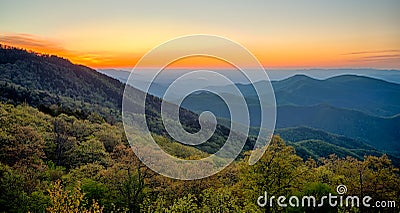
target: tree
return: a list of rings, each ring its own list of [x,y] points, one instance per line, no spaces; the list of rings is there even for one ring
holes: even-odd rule
[[[110,197],[118,207],[123,208],[123,207],[128,208],[128,212],[136,212],[140,211],[140,205],[144,199],[146,184],[154,175],[154,173],[141,163],[141,161],[136,157],[131,148],[124,145],[118,145],[111,154],[112,160],[111,166],[101,173],[102,177],[101,176],[102,181],[110,191]]]
[[[80,184],[74,187],[72,191],[64,190],[60,180],[53,183],[51,188],[47,190],[50,196],[51,204],[46,210],[51,213],[67,213],[74,212],[79,213],[77,212],[88,213],[99,213],[103,212],[103,207],[99,206],[97,202],[93,200],[92,206],[88,206],[83,202],[85,194],[81,192]]]
[[[44,148],[44,141],[42,137],[31,127],[27,126],[15,126],[12,130],[8,140],[3,142],[2,146],[1,151],[4,156],[4,161],[9,165],[13,165],[17,164],[21,166],[26,166],[39,167],[43,164],[42,159],[46,158],[45,157]]]
[[[201,195],[201,208],[203,212],[236,212],[240,211],[240,207],[238,206],[236,197],[232,194],[230,190],[226,188],[221,188],[216,190],[212,188],[209,189],[206,190],[205,189]]]
[[[166,212],[177,213],[186,213],[197,212],[198,208],[198,206],[196,203],[197,200],[195,196],[191,194],[188,194],[187,196],[180,198],[175,201],[172,206],[170,206]]]
[[[91,137],[87,140],[82,142],[78,145],[75,146],[66,153],[69,163],[70,166],[75,167],[89,163],[97,163],[103,165],[107,165],[109,162],[109,155],[106,151],[103,144],[100,141],[93,137]]]
[[[62,114],[53,119],[54,141],[54,146],[53,150],[50,154],[56,165],[61,166],[70,166],[68,165],[67,164],[66,153],[71,150],[75,145],[76,147],[77,142],[76,138],[68,135],[69,127],[68,120],[68,116]]]
[[[282,139],[278,137],[274,137],[265,153],[259,161],[251,167],[247,165],[249,155],[247,154],[241,166],[238,185],[235,186],[237,190],[242,191],[240,200],[242,204],[249,203],[252,205],[256,202],[258,197],[266,192],[271,195],[286,196],[293,194],[297,191],[301,190],[302,186],[305,182],[304,177],[309,170],[301,158],[295,154],[294,147],[286,146]],[[282,210],[274,203],[270,205],[269,204],[264,207],[266,212],[274,212]]]
[[[24,191],[23,186],[24,180],[22,176],[8,166],[0,163],[0,212],[19,212],[28,211],[23,207],[27,206],[28,196]]]
[[[321,203],[321,199],[323,196],[327,196],[330,192],[332,194],[336,194],[336,193],[329,185],[322,183],[314,182],[310,182],[312,183],[307,183],[304,188],[301,192],[296,194],[298,198],[302,198],[304,196],[314,196],[316,199],[316,205],[320,204]],[[338,211],[337,207],[332,207],[326,202],[324,202],[324,205],[320,207],[318,206],[312,207],[314,206],[304,206],[300,208],[294,208],[289,206],[288,211],[291,212],[304,212],[308,213],[315,212],[324,212],[331,213],[338,212]]]
[[[314,169],[314,175],[313,180],[328,184],[334,191],[338,185],[345,185],[347,189],[346,195],[356,195],[360,197],[369,196],[376,200],[393,200],[399,203],[400,187],[399,169],[393,166],[386,155],[380,157],[372,156],[365,156],[363,162],[352,157],[340,158],[332,154],[329,158],[319,160],[323,163],[319,167]],[[342,207],[346,211],[351,211],[352,207]],[[368,210],[361,205],[359,210],[364,211]]]
[[[118,130],[117,132],[116,128],[107,124],[102,124],[104,125],[104,129],[96,132],[94,134],[97,139],[103,143],[105,148],[107,152],[112,152],[116,146],[122,144],[122,139],[121,141],[122,135]]]

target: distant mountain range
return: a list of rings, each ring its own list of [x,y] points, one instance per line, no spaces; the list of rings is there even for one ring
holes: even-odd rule
[[[400,85],[362,76],[352,76],[348,75],[335,77],[324,80],[318,80],[302,75],[297,75],[284,80],[272,82],[277,101],[277,128],[281,128],[301,126],[307,126],[365,141],[371,145],[382,150],[400,152],[400,115]],[[224,102],[214,94],[206,92],[194,94],[187,97],[181,105],[186,108],[196,112],[207,110],[211,111],[221,117],[230,118],[229,111]],[[252,85],[236,84],[248,102],[252,126],[258,126],[260,122],[260,110],[258,100]],[[214,87],[211,89],[227,93],[231,91],[230,86],[224,87]],[[266,82],[258,82],[255,84],[262,84]]]
[[[380,116],[393,116],[400,113],[400,85],[380,80],[362,76],[346,75],[329,78],[325,80],[317,80],[304,75],[297,75],[280,81],[273,81],[272,83],[277,101],[278,106],[288,105],[303,106],[311,106],[321,104],[329,105],[340,108],[355,109],[371,115]],[[238,84],[236,85],[246,98],[250,105],[255,104],[258,100],[256,92],[251,84]],[[226,93],[231,93],[231,87],[227,86],[223,87],[213,87],[212,89]],[[265,84],[267,82],[256,82],[255,84]]]
[[[305,158],[311,157],[316,158],[336,154],[341,157],[350,156],[361,158],[365,155],[381,155],[388,152],[394,163],[398,162],[399,150],[399,116],[394,115],[399,111],[399,85],[370,78],[346,75],[321,81],[304,76],[296,76],[280,81],[273,82],[278,102],[278,117],[276,134],[280,135],[289,144],[295,147],[298,154]],[[122,96],[125,85],[119,81],[99,73],[88,67],[73,64],[67,60],[54,56],[37,54],[14,48],[2,48],[0,50],[0,101],[16,104],[26,103],[46,113],[54,116],[63,113],[86,119],[94,113],[99,115],[110,123],[119,122]],[[200,92],[187,97],[182,106],[188,109],[181,108],[180,121],[188,131],[194,132],[199,128],[198,115],[190,111],[199,112],[212,107],[220,119],[227,118],[224,104],[219,102],[218,98],[207,92]],[[162,137],[167,136],[159,114],[161,99],[148,94],[146,115],[149,127],[153,133]],[[209,153],[214,153],[225,141],[230,132],[226,122],[221,122],[226,126],[218,125],[216,131],[211,139],[197,148]],[[256,125],[251,129],[253,133],[257,131],[257,103],[250,85],[238,84],[238,86],[247,97],[252,115],[251,122]],[[167,85],[168,80],[156,82],[152,92],[161,96]],[[255,137],[250,136],[244,150],[250,150]],[[229,92],[227,87],[215,88]],[[138,93],[143,92],[133,89]]]
[[[341,75],[322,80],[315,79],[302,74],[300,74],[281,80],[272,82],[278,105],[285,105],[308,106],[321,104],[325,104],[340,108],[354,109],[376,116],[393,116],[400,113],[400,85],[382,80],[369,77],[362,75]],[[153,82],[150,88],[149,93],[161,98],[172,81],[174,75],[170,73],[170,78],[164,77]],[[236,83],[236,85],[243,94],[249,105],[257,104],[257,95],[252,85],[248,84]],[[101,72],[106,74],[119,80],[125,83],[130,73],[126,71],[109,70],[102,70]],[[230,86],[213,86],[205,89],[211,89],[226,93],[231,93],[232,89]],[[381,71],[386,73],[392,72],[391,76],[397,75],[396,73],[400,74],[400,71]],[[202,80],[194,79],[189,83],[200,84]],[[141,84],[141,77],[132,80],[137,84]],[[261,86],[266,82],[255,82]],[[374,69],[374,73],[379,72]],[[198,98],[206,98],[200,97],[198,92]],[[372,72],[371,69],[366,71]]]
[[[387,70],[366,68],[352,69],[292,69],[288,70],[280,69],[276,70],[267,68],[267,70],[269,77],[272,81],[279,81],[299,74],[308,76],[312,78],[321,80],[337,76],[346,75],[355,75],[369,77],[382,80],[389,82],[400,84],[400,70]],[[98,69],[98,71],[109,76],[117,79],[125,83],[127,80],[132,69]],[[245,83],[242,76],[237,72],[232,72],[232,70],[218,70],[218,72],[226,76],[229,76],[233,82],[238,83]],[[187,71],[183,69],[176,69],[174,70],[167,70],[168,74],[163,76],[160,80],[165,83],[170,83],[172,78],[174,78]]]
[[[282,128],[306,126],[344,136],[365,142],[377,149],[396,154],[400,153],[400,105],[400,85],[382,80],[360,75],[341,75],[322,80],[312,78],[301,74],[277,81],[272,82],[277,101],[277,128]],[[223,101],[216,95],[206,91],[194,93],[185,98],[181,106],[198,113],[207,110],[212,112],[221,118],[230,119],[229,110]],[[236,83],[236,85],[245,97],[249,108],[252,126],[257,127],[260,122],[260,112],[259,103],[254,88],[251,84]],[[168,81],[160,80],[153,84],[150,93],[162,97],[168,85]],[[206,88],[229,94],[232,90],[231,86],[215,86]],[[256,82],[256,84],[264,84],[267,82]],[[320,139],[310,137],[303,140],[314,139]],[[120,75],[118,70],[113,73]],[[374,70],[376,76],[378,71]]]

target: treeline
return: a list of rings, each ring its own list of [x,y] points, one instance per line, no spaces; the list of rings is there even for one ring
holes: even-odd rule
[[[124,85],[113,79],[108,79],[103,75],[89,68],[73,64],[66,59],[51,55],[42,54],[26,51],[22,49],[0,45],[0,99],[5,102],[16,104],[27,103],[32,106],[36,107],[45,112],[55,115],[64,113],[85,119],[93,112],[97,113],[109,122],[113,122],[120,119],[120,111]]]
[[[313,195],[319,199],[329,193],[336,194],[337,185],[346,185],[348,189],[346,195],[370,196],[375,200],[387,201],[392,200],[397,204],[395,208],[379,208],[383,212],[399,212],[400,184],[399,169],[394,167],[386,155],[380,157],[366,156],[363,161],[351,157],[341,158],[334,155],[326,158],[304,160],[296,154],[294,148],[286,145],[280,137],[275,137],[259,162],[252,166],[247,164],[248,154],[235,162],[218,174],[201,180],[189,181],[174,180],[158,175],[147,168],[137,159],[125,138],[121,123],[110,124],[95,116],[83,119],[63,114],[55,116],[48,115],[24,104],[16,106],[9,104],[0,104],[0,212],[188,212],[361,212],[377,212],[374,208],[338,207],[333,208],[327,205],[313,208],[268,206],[263,208],[257,205],[257,198],[267,192],[272,196]],[[163,136],[155,136],[156,140],[165,150],[178,157],[194,159],[208,155],[196,149],[178,144]]]

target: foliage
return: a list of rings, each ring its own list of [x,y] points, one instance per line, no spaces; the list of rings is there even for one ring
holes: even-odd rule
[[[381,200],[395,200],[398,204],[400,188],[399,169],[392,164],[388,156],[366,156],[362,159],[332,155],[326,158],[304,160],[297,155],[294,148],[285,144],[279,137],[274,137],[265,154],[255,165],[249,166],[247,162],[250,153],[245,153],[244,158],[238,160],[218,174],[204,179],[192,181],[183,181],[173,180],[156,174],[141,163],[124,139],[122,127],[119,123],[112,125],[107,123],[80,119],[63,114],[54,117],[40,112],[34,108],[24,105],[15,106],[7,104],[0,104],[1,115],[0,120],[1,127],[0,138],[2,152],[0,166],[0,211],[15,212],[34,212],[53,211],[60,209],[71,211],[144,212],[277,212],[285,210],[292,212],[312,211],[316,209],[292,208],[284,209],[275,205],[269,208],[260,208],[256,202],[258,197],[266,191],[271,194],[287,196],[313,194],[317,196],[330,192],[335,192],[337,184],[346,184],[351,195],[368,195]],[[157,142],[167,151],[181,158],[194,159],[208,155],[192,147],[187,147],[161,136],[155,136]],[[335,208],[322,210],[357,212],[354,208]]]
[[[103,212],[103,208],[99,206],[97,202],[93,201],[92,205],[90,207],[86,207],[85,203],[82,202],[84,195],[82,192],[79,184],[75,187],[74,187],[72,191],[64,190],[61,184],[61,181],[58,181],[53,184],[51,189],[48,190],[49,196],[50,196],[51,204],[46,210],[51,213],[67,213],[74,212],[79,213],[77,212],[88,213],[98,213]]]

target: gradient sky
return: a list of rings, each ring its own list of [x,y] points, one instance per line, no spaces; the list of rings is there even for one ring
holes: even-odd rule
[[[72,0],[68,1],[40,0],[35,1],[29,0],[0,0],[0,43],[7,44],[66,57],[75,62],[97,68],[112,67],[133,67],[139,58],[155,46],[175,37],[190,34],[213,34],[226,37],[242,44],[255,54],[266,68],[333,68],[348,67],[355,68],[362,67],[400,69],[400,0],[394,0],[260,0],[249,1],[239,0],[213,1],[206,0],[196,1],[129,1]],[[189,60],[181,66],[188,66],[195,63]]]

